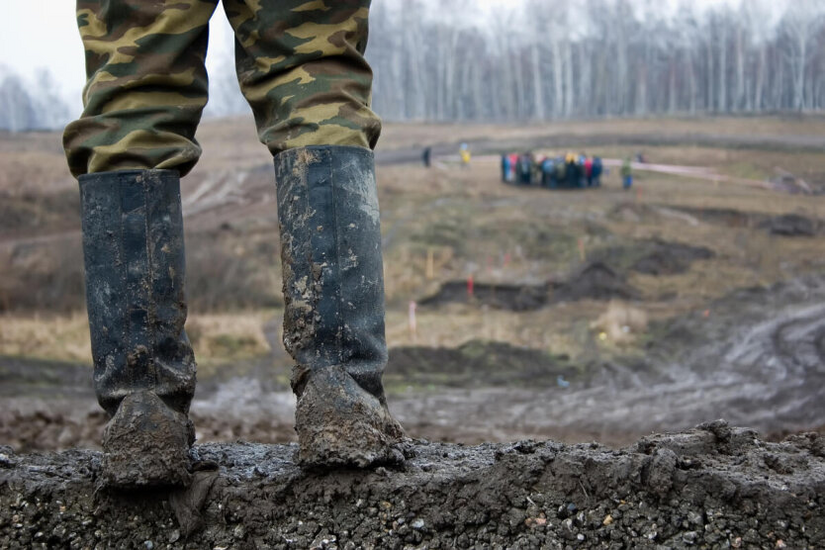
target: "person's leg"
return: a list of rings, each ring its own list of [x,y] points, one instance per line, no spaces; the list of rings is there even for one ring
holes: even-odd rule
[[[67,126],[64,133],[64,145],[70,169],[77,178],[84,174],[130,169],[175,169],[183,176],[193,167],[202,152],[193,135],[207,101],[207,77],[204,64],[208,35],[208,22],[219,0],[77,0],[77,20],[86,55],[87,83],[83,94],[84,110],[81,117]]]
[[[193,136],[208,94],[204,62],[208,21],[218,1],[182,0],[155,3],[140,0],[80,1],[77,6],[78,20],[86,53],[88,80],[82,117],[67,127],[63,138],[70,167],[80,182],[87,301],[94,365],[94,386],[100,404],[112,417],[104,432],[103,484],[110,486],[185,485],[190,479],[188,451],[195,433],[187,416],[195,385],[195,360],[183,327],[187,314],[184,291],[185,267],[179,175],[191,169],[201,152]]]
[[[260,139],[274,155],[286,150],[299,147],[321,145],[355,146],[370,149],[374,148],[381,130],[381,121],[370,108],[371,99],[372,71],[364,57],[368,33],[369,0],[224,0],[224,8],[236,34],[236,67],[242,92],[253,109]]]
[[[397,446],[404,433],[387,409],[381,378],[388,356],[384,332],[384,294],[380,228],[372,148],[379,136],[381,121],[369,108],[372,73],[363,56],[367,38],[369,1],[224,0],[225,9],[236,33],[238,77],[243,91],[255,113],[260,139],[274,153],[285,299],[284,345],[296,363],[291,383],[298,398],[296,417],[301,463],[312,465],[348,464],[360,466],[404,460]]]

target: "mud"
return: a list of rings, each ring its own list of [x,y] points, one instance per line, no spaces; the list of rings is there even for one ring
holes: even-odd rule
[[[596,251],[589,255],[588,259],[592,262],[599,261],[604,262],[620,272],[633,271],[656,276],[680,274],[688,271],[695,261],[710,259],[714,257],[714,252],[706,247],[688,245],[683,243],[654,240],[635,241],[628,245],[616,246]]]
[[[100,479],[100,487],[135,488],[167,486],[171,487],[188,486],[192,481],[189,469],[189,450],[195,439],[193,424],[185,415],[168,407],[158,396],[151,392],[136,392],[125,397],[121,402],[116,413],[106,426],[103,433],[103,447],[104,451]]]
[[[565,281],[534,285],[495,284],[480,282],[473,283],[473,293],[469,294],[467,281],[451,281],[443,284],[438,292],[419,301],[420,306],[438,306],[448,303],[462,303],[520,312],[540,309],[551,303],[569,302],[589,299],[604,301],[615,299],[631,300],[639,297],[639,292],[627,283],[625,277],[609,265],[601,261],[591,261],[575,272]]]
[[[388,387],[410,386],[425,388],[436,386],[451,388],[514,387],[540,388],[556,387],[558,375],[573,380],[579,371],[567,356],[550,354],[544,351],[513,346],[505,343],[474,340],[455,348],[417,347],[400,347],[391,349],[389,363],[383,378]]]
[[[305,373],[306,380],[297,380],[294,384],[297,396],[295,428],[298,434],[300,450],[298,460],[302,466],[325,465],[365,467],[380,464],[403,464],[404,458],[399,446],[404,436],[403,430],[396,420],[391,416],[382,392],[378,398],[364,389],[341,367],[335,365]]]
[[[500,344],[474,341],[456,351],[422,348],[391,350],[391,361],[385,376],[391,411],[411,436],[470,443],[537,437],[577,442],[595,439],[607,445],[624,445],[649,432],[682,429],[720,417],[740,425],[750,425],[771,439],[800,431],[825,430],[825,280],[814,278],[737,291],[708,305],[705,310],[650,325],[649,345],[642,356],[606,360],[595,358],[591,364]],[[44,380],[58,380],[59,390],[50,383],[36,386],[39,371],[34,363],[25,363],[15,376],[30,381],[22,386],[0,377],[0,387],[7,396],[0,403],[0,440],[19,451],[99,446],[101,425],[106,421],[89,390],[73,386],[71,368],[65,382],[59,383],[60,368],[48,364],[42,369]],[[294,441],[295,400],[289,392],[258,379],[238,378],[200,384],[191,412],[199,442],[249,440],[271,443]],[[38,386],[33,398],[23,392]],[[558,384],[560,375],[570,385]]]
[[[548,303],[548,295],[549,285],[529,285],[495,284],[480,282],[474,283],[473,294],[469,294],[467,281],[450,281],[443,284],[437,293],[420,301],[419,305],[436,307],[448,303],[465,303],[488,306],[493,308],[520,312],[540,309]]]
[[[606,263],[599,261],[595,261],[587,264],[570,277],[567,281],[556,286],[552,294],[552,301],[556,303],[582,300],[587,299],[607,301],[614,299],[631,300],[639,298],[639,292],[626,282],[625,277]]]
[[[93,491],[102,455],[93,451],[75,450],[57,454],[14,455],[8,448],[0,448],[0,547],[9,548],[479,548],[817,548],[825,545],[825,444],[816,436],[799,436],[782,443],[765,443],[752,431],[714,422],[683,433],[650,436],[619,452],[594,444],[574,445],[533,441],[473,447],[416,441],[407,448],[407,465],[399,469],[304,471],[293,462],[297,447],[238,444],[196,446],[197,458],[218,465],[216,472],[197,472],[193,488],[187,492],[117,494]]]
[[[761,229],[773,235],[788,237],[810,237],[822,234],[823,225],[820,220],[797,214],[787,214],[775,216],[756,212],[747,212],[733,209],[717,208],[696,208],[680,207],[672,209],[705,222],[737,228],[748,228]]]
[[[785,215],[774,217],[759,226],[768,230],[771,234],[789,237],[813,237],[820,233],[820,223],[816,220],[812,219],[796,214]]]
[[[670,275],[683,273],[689,270],[694,261],[713,258],[714,252],[704,247],[699,247],[676,243],[655,242],[653,246],[654,250],[648,253],[637,261],[631,268],[635,271],[651,275]]]

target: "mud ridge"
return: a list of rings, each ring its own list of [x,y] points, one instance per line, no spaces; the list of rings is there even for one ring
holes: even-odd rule
[[[626,282],[626,277],[606,263],[596,260],[587,263],[571,275],[566,281],[553,281],[542,284],[514,284],[474,282],[472,295],[469,293],[467,281],[448,281],[441,285],[438,292],[419,301],[421,306],[437,306],[449,303],[464,303],[520,312],[540,309],[551,303],[555,303],[588,300],[608,301],[612,299],[634,300],[639,298],[640,293]]]
[[[395,347],[390,350],[388,367],[384,375],[385,384],[392,388],[398,386],[465,388],[504,387],[546,388],[556,386],[558,376],[574,379],[579,371],[567,355],[556,355],[540,350],[516,346],[502,342],[478,340],[472,340],[456,348],[413,346]]]
[[[686,548],[690,547],[821,548],[825,543],[825,442],[815,436],[797,436],[782,443],[765,443],[754,432],[718,421],[681,433],[650,436],[619,452],[594,444],[567,446],[552,442],[527,442],[469,447],[419,441],[410,444],[405,469],[303,471],[292,462],[296,447],[243,444],[196,446],[200,460],[217,463],[217,469],[197,472],[195,485],[187,492],[117,495],[94,490],[100,467],[100,453],[84,450],[16,456],[7,448],[0,448],[0,547],[7,548],[414,548]]]
[[[529,311],[542,308],[548,303],[549,284],[531,285],[501,284],[478,282],[474,284],[473,293],[469,294],[467,281],[448,281],[443,284],[437,293],[418,302],[423,306],[437,306],[449,303],[467,303],[479,305],[485,305],[497,309],[516,311]]]
[[[639,298],[639,292],[626,282],[626,278],[614,268],[601,261],[591,261],[580,269],[565,282],[557,285],[553,292],[552,302],[566,302],[590,299],[606,301],[613,299],[631,300]]]

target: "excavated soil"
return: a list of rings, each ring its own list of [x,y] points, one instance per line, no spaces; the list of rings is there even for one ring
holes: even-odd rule
[[[694,208],[681,207],[672,209],[685,213],[705,222],[740,228],[758,228],[766,231],[770,234],[787,237],[811,237],[821,234],[822,224],[820,220],[797,214],[786,214],[775,216],[761,213],[747,212],[733,209],[715,208]]]
[[[771,234],[788,237],[812,237],[817,235],[820,231],[820,225],[819,221],[796,214],[788,214],[774,217],[767,221],[762,223],[760,227],[767,229]]]
[[[474,283],[472,294],[468,291],[468,281],[451,281],[443,284],[437,293],[420,301],[419,305],[435,307],[449,303],[465,303],[513,311],[527,311],[539,309],[551,303],[555,303],[588,300],[608,301],[612,299],[632,300],[639,297],[639,292],[627,283],[625,278],[620,272],[604,262],[596,260],[588,263],[574,273],[565,281],[534,285],[527,284],[523,285]]]
[[[601,262],[620,272],[633,271],[650,275],[662,276],[686,273],[696,261],[711,259],[715,256],[714,252],[706,247],[689,245],[684,243],[663,241],[658,239],[632,241],[631,244],[615,246],[594,251],[587,258],[592,262]]]
[[[626,278],[615,269],[602,261],[594,261],[587,264],[565,282],[558,285],[553,289],[552,302],[568,302],[589,299],[606,301],[614,299],[631,300],[639,297],[639,292],[626,282]]]
[[[669,218],[677,218],[692,225],[704,223],[733,228],[760,229],[770,234],[785,237],[810,237],[823,235],[823,220],[794,213],[790,214],[774,215],[728,208],[707,207],[670,206],[646,204],[632,204],[626,203],[615,206],[608,216],[614,219],[635,222],[648,217]]]
[[[0,447],[0,548],[343,548],[609,548],[822,548],[825,544],[825,440],[814,435],[797,436],[782,443],[765,443],[753,431],[715,422],[682,433],[650,436],[623,450],[613,450],[594,444],[568,446],[552,442],[525,441],[512,444],[486,444],[476,447],[415,441],[408,445],[406,466],[397,469],[305,471],[292,461],[297,447],[241,443],[196,446],[198,469],[193,486],[186,492],[115,494],[97,488],[101,457],[98,452],[78,450],[57,453],[18,455]]]
[[[549,285],[522,285],[474,283],[472,295],[468,290],[468,281],[450,281],[443,284],[437,293],[420,301],[420,305],[436,307],[448,303],[468,303],[487,306],[499,309],[521,312],[539,309],[547,304]]]
[[[422,387],[438,386],[459,389],[499,387],[544,388],[557,386],[557,376],[574,379],[578,371],[567,356],[554,355],[540,350],[517,347],[505,343],[474,340],[455,348],[422,347],[416,346],[393,348],[390,353],[390,361],[384,376],[385,385],[391,386],[404,384]]]

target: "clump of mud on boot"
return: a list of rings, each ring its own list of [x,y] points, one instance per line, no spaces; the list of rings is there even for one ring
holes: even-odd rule
[[[401,464],[404,460],[401,444],[405,437],[403,429],[391,415],[384,400],[378,398],[365,390],[339,365],[310,371],[305,371],[296,377],[293,388],[298,398],[296,413],[296,429],[299,440],[298,462],[303,466],[311,467],[330,466],[353,466],[361,468],[385,464]]]
[[[104,429],[102,474],[100,481],[103,488],[128,489],[174,487],[182,487],[190,484],[192,477],[189,451],[194,441],[194,428],[187,416],[168,407],[156,394],[149,392],[140,392],[126,396],[119,406],[117,412]]]

